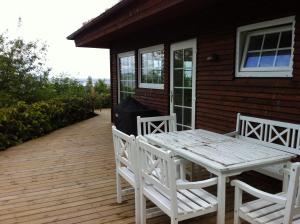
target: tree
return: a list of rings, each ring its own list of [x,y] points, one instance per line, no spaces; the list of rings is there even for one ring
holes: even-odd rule
[[[96,92],[98,96],[96,102],[96,108],[105,108],[110,107],[111,100],[110,97],[110,89],[108,85],[106,84],[104,79],[98,79],[94,86],[95,92]]]
[[[8,105],[20,100],[22,100],[31,103],[36,101],[38,96],[37,92],[41,93],[45,82],[47,82],[50,69],[45,66],[45,58],[47,50],[46,44],[35,41],[26,42],[20,38],[9,40],[6,34],[0,34],[0,107]]]
[[[51,87],[54,91],[56,96],[78,96],[83,97],[87,95],[85,91],[85,90],[84,86],[80,84],[80,82],[76,80],[69,77],[69,75],[65,74],[61,74],[60,76],[54,77],[51,80],[50,85]]]
[[[93,89],[93,81],[91,76],[88,76],[85,87],[87,93],[90,94]]]
[[[94,86],[96,92],[103,95],[104,94],[109,94],[110,92],[108,85],[106,84],[104,79],[98,79]]]

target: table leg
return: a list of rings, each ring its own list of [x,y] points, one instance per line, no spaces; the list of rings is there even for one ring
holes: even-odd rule
[[[226,191],[226,176],[224,175],[219,175],[218,178],[218,188],[217,192],[218,204],[217,221],[217,224],[225,224],[225,209]]]

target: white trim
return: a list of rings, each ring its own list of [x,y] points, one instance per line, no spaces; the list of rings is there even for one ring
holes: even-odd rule
[[[239,27],[237,28],[236,49],[235,72],[235,77],[292,77],[293,69],[294,46],[295,28],[295,16],[288,17],[257,23]],[[289,67],[277,67],[247,68],[243,68],[243,66],[247,52],[250,37],[254,35],[270,33],[271,32],[288,30],[292,29],[292,39],[291,56],[290,63]],[[242,36],[246,34],[246,39],[242,43]],[[276,26],[285,26],[283,27],[274,27]],[[265,30],[258,30],[263,29]]]
[[[135,52],[136,51],[129,51],[127,52],[119,53],[117,56],[117,76],[118,88],[117,92],[118,90],[118,103],[120,103],[120,66],[119,59],[123,57],[125,57],[134,56],[135,59]],[[134,68],[135,82],[136,80],[136,65]]]
[[[238,27],[237,31],[240,32],[255,30],[265,28],[274,26],[287,24],[292,23],[295,21],[295,16],[288,16],[290,17],[286,17],[272,20],[260,22],[258,23],[247,25],[239,27]]]
[[[191,48],[193,49],[193,59],[192,86],[192,108],[191,106],[192,112],[191,123],[192,129],[195,129],[195,125],[196,95],[196,74],[197,46],[197,39],[190,39],[192,40],[182,41],[184,42],[173,43],[170,48],[170,100],[170,113],[174,113],[173,108],[174,104],[173,93],[174,86],[173,67],[173,59],[174,61],[173,51],[182,49]],[[182,126],[188,127],[186,126],[182,124]]]
[[[138,87],[141,88],[159,89],[164,89],[164,84],[146,83],[142,83],[141,80],[141,68],[142,70],[141,63],[141,54],[144,53],[149,53],[155,51],[160,51],[158,50],[164,51],[164,44],[159,44],[161,45],[156,45],[144,48],[139,49],[138,52]],[[165,79],[164,75],[165,73],[164,68],[164,64],[166,63],[163,63],[162,72],[163,79],[164,77]],[[165,62],[165,56],[164,54],[163,62]]]

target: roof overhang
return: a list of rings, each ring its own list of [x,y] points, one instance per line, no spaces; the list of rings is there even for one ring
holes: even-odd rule
[[[167,1],[155,0],[148,1],[134,0],[123,0],[102,14],[95,18],[67,37],[70,40],[74,40],[77,47],[110,48],[112,43],[119,40],[127,37],[141,29],[145,28],[145,26],[149,26],[161,23],[175,18],[179,15],[184,15],[196,10],[200,10],[212,5],[216,2],[222,0],[171,0]]]

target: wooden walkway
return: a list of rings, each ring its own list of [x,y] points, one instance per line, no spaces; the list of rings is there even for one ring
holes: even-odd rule
[[[116,203],[115,185],[114,156],[111,133],[110,110],[103,110],[99,116],[59,130],[41,138],[17,146],[0,153],[0,224],[43,224],[47,223],[64,224],[71,224],[80,223],[89,224],[112,223],[134,223],[134,206],[133,195],[129,196],[125,202],[121,204]],[[181,223],[216,223],[215,214],[189,220]],[[168,217],[162,216],[150,220],[146,223],[169,223]],[[227,214],[227,223],[232,223],[232,211]]]

